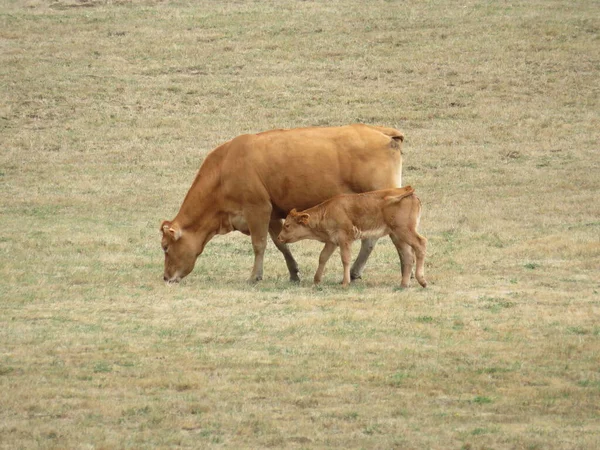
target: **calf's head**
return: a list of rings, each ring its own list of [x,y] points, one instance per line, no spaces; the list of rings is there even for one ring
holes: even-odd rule
[[[293,243],[310,237],[312,233],[309,227],[309,219],[310,217],[308,213],[298,213],[294,208],[285,219],[282,230],[278,236],[278,240],[283,243]]]
[[[193,237],[186,233],[175,223],[164,221],[161,226],[162,238],[161,245],[165,256],[164,275],[165,282],[177,282],[186,276],[193,270],[198,254],[199,254],[193,241]]]

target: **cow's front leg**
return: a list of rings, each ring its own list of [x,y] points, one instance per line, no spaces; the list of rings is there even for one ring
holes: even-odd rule
[[[271,209],[266,207],[264,208],[257,208],[253,209],[246,214],[245,217],[249,229],[254,253],[254,263],[249,282],[256,282],[262,280],[263,276],[263,271],[264,255],[267,244],[267,239],[270,219]]]
[[[345,242],[341,241],[340,244],[340,252],[343,266],[344,274],[342,284],[343,287],[347,287],[350,283],[351,279],[350,272],[351,250],[351,242]]]
[[[336,245],[330,242],[327,242],[324,247],[320,254],[319,259],[319,265],[314,277],[314,283],[317,284],[321,282],[325,267],[326,264],[336,247]]]
[[[281,219],[274,219],[270,221],[269,228],[269,235],[279,251],[283,254],[290,276],[290,281],[295,282],[300,282],[299,274],[299,270],[298,265],[291,252],[288,245],[279,241],[277,238],[282,229],[282,223]]]
[[[368,258],[373,250],[378,239],[376,238],[368,238],[361,241],[361,248],[357,257],[352,267],[351,272],[351,279],[353,280],[360,279]]]

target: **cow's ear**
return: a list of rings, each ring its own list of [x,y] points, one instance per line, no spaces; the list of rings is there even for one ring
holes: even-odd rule
[[[309,219],[310,217],[308,213],[301,213],[303,214],[298,214],[297,219],[298,223],[302,224],[303,225],[308,225]]]
[[[168,221],[163,221],[160,227],[160,229],[161,233],[166,234],[171,225],[172,224]]]
[[[179,228],[170,227],[169,230],[169,232],[173,240],[176,241],[180,239],[182,235],[182,230]]]
[[[168,221],[164,221],[161,226],[161,230],[163,234],[163,235],[168,236],[175,241],[179,240],[181,238],[182,234],[182,230],[176,225]]]

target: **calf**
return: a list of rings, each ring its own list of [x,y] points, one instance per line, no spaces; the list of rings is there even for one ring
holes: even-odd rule
[[[387,189],[358,194],[345,194],[336,196],[314,207],[298,212],[294,209],[288,214],[278,238],[281,243],[292,243],[304,239],[313,239],[326,243],[319,257],[319,265],[314,278],[315,284],[321,281],[326,263],[337,246],[339,246],[344,269],[343,286],[350,284],[350,251],[352,242],[358,239],[379,238],[385,235],[389,235],[397,249],[402,264],[402,288],[408,287],[413,264],[413,249],[416,256],[416,277],[421,286],[426,287],[427,283],[424,277],[424,260],[427,240],[417,232],[421,211],[421,203],[411,186],[401,188]]]

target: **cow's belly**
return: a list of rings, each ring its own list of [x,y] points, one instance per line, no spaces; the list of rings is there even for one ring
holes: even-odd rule
[[[239,231],[245,234],[249,235],[250,231],[247,223],[243,215],[241,214],[230,214],[229,219],[231,225],[234,230]]]

